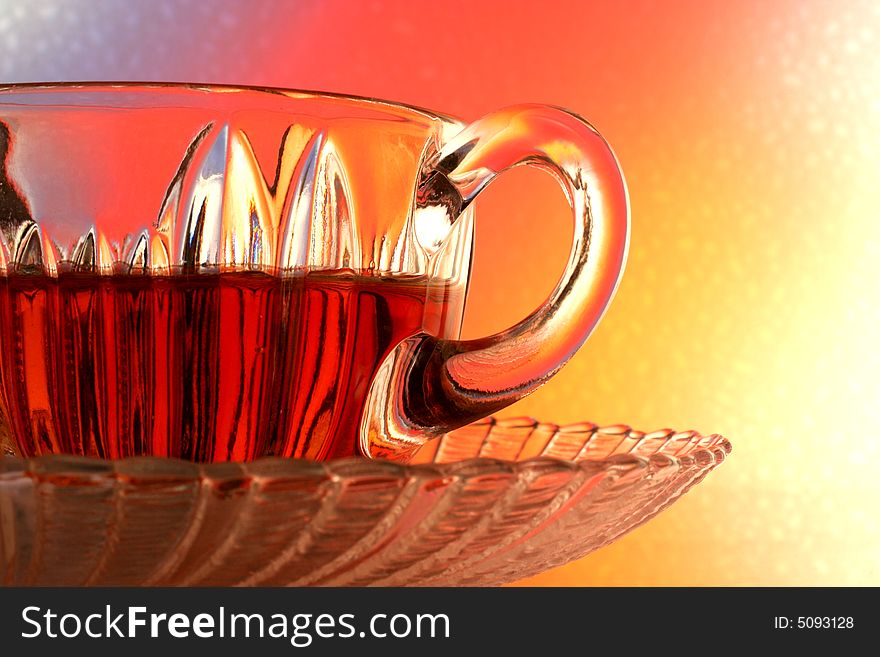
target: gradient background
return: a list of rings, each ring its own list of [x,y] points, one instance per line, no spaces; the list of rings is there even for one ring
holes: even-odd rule
[[[629,262],[618,295],[594,336],[555,380],[508,412],[558,422],[627,423],[644,430],[666,427],[725,433],[735,445],[731,458],[691,493],[644,527],[582,560],[526,581],[533,585],[880,584],[880,447],[880,359],[877,347],[880,319],[880,6],[875,2],[682,2],[420,2],[288,1],[212,2],[48,0],[28,3],[0,1],[0,81],[143,80],[240,83],[326,90],[404,101],[471,119],[507,103],[534,101],[566,106],[592,121],[616,149],[630,188],[633,229]],[[568,209],[552,178],[537,172],[517,169],[491,186],[478,203],[478,245],[465,334],[474,337],[511,325],[543,300],[562,270],[570,238]]]

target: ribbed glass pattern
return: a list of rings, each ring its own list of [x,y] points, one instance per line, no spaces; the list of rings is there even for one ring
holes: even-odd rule
[[[499,420],[490,417],[425,445],[410,466],[358,459],[317,462],[274,458],[247,463],[196,464],[179,460],[139,457],[114,461],[62,456],[0,459],[0,582],[7,585],[495,585],[516,580],[574,560],[608,543],[659,513],[724,460],[732,447],[723,436],[664,430],[646,433],[623,426],[599,427],[589,423],[561,426],[522,418]]]

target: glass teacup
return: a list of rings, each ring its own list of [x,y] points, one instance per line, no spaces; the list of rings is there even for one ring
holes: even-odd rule
[[[282,90],[168,85],[17,85],[0,89],[0,438],[7,451],[24,455],[67,453],[113,458],[135,455],[173,456],[199,461],[249,460],[267,455],[324,459],[355,455],[405,459],[423,442],[497,411],[536,389],[562,367],[592,331],[613,295],[624,264],[628,241],[628,201],[622,174],[608,145],[584,120],[563,110],[539,105],[514,106],[488,115],[470,125],[428,111],[375,100]],[[557,177],[573,209],[574,241],[565,274],[544,305],[509,330],[480,340],[459,341],[473,242],[473,199],[498,173],[518,164],[538,165]]]

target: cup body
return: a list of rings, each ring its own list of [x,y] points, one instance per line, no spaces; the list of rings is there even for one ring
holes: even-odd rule
[[[113,458],[137,455],[174,456],[200,461],[248,460],[267,455],[324,459],[357,454],[366,398],[383,362],[401,342],[419,333],[456,340],[460,331],[473,239],[472,209],[468,209],[452,224],[414,212],[414,192],[423,167],[464,124],[415,108],[364,99],[272,90],[121,85],[31,86],[0,88],[0,438],[6,451],[27,455],[67,453]]]

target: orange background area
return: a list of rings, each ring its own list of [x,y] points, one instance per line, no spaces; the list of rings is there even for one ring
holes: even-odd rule
[[[880,584],[878,441],[880,360],[876,340],[880,319],[880,6],[873,2],[493,2],[122,2],[73,0],[6,12],[0,22],[0,77],[5,81],[125,79],[246,83],[353,93],[407,102],[472,119],[507,103],[542,102],[568,107],[589,119],[613,145],[627,179],[632,201],[632,239],[628,266],[616,298],[592,339],[549,385],[507,412],[557,422],[627,423],[644,431],[667,426],[726,434],[735,446],[730,459],[675,505],[635,532],[588,557],[524,582],[532,585]],[[476,260],[465,331],[469,338],[505,328],[544,300],[562,269],[570,236],[568,209],[555,183],[542,173],[517,169],[490,186],[478,203]]]

